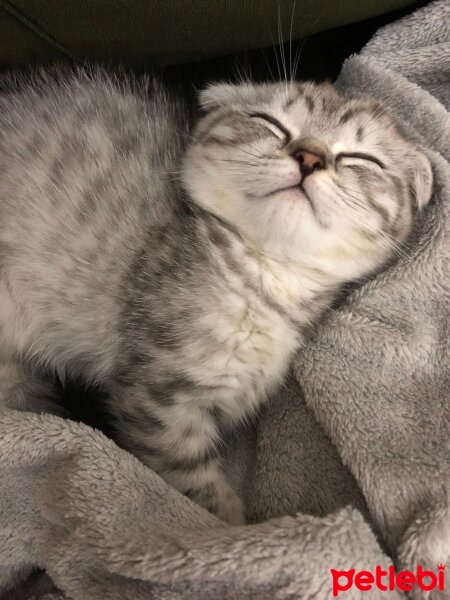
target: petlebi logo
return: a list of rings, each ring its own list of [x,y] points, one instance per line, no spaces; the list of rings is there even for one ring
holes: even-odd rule
[[[438,564],[435,571],[425,569],[419,565],[415,571],[404,570],[396,572],[392,565],[386,570],[377,564],[373,572],[368,570],[358,571],[352,569],[344,571],[333,569],[330,570],[332,581],[332,593],[335,598],[341,593],[355,588],[361,591],[369,591],[375,588],[381,591],[391,591],[396,590],[405,591],[411,591],[417,588],[427,592],[436,589],[442,591],[445,589],[445,572],[446,566],[443,564]]]

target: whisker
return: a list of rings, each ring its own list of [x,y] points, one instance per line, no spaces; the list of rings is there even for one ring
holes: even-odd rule
[[[264,49],[259,49],[263,57],[269,71],[271,79],[274,81],[272,82],[276,82],[276,79],[274,75],[268,59],[267,58],[263,50]]]
[[[365,120],[361,126],[361,128],[363,128],[375,122],[375,120],[387,112],[387,109],[381,106],[379,106],[376,110],[369,114],[369,117]]]
[[[279,82],[282,78],[281,72],[280,65],[277,52],[277,46],[271,30],[267,23],[266,24],[272,43],[272,47],[273,49],[276,62],[278,74],[278,80]]]
[[[356,205],[361,208],[370,213],[371,212],[369,208],[369,207],[364,204],[363,198],[359,198],[349,193],[350,192],[346,189],[342,189],[343,193],[347,195],[343,197],[345,197],[351,198]],[[343,195],[338,192],[337,192],[339,196]]]
[[[363,202],[364,200],[364,196],[361,191],[346,187],[344,187],[345,192],[351,191],[352,192],[358,196],[352,196],[354,199],[358,198],[359,201]],[[412,248],[402,241],[392,237],[388,232],[384,232],[386,236],[387,235],[389,236],[399,245],[400,245],[409,250],[412,250]]]
[[[349,194],[345,195],[340,191],[333,189],[334,193],[338,196],[347,207],[351,209],[354,221],[365,226],[370,232],[375,233],[379,236],[381,244],[386,248],[393,251],[398,257],[404,260],[409,261],[412,255],[403,250],[402,245],[406,250],[410,251],[411,249],[400,241],[392,236],[387,232],[381,230],[374,227],[372,223],[361,214],[355,210],[355,206],[364,209],[370,213],[370,210],[362,204],[362,199]]]
[[[227,141],[223,144],[234,149],[238,151],[253,157],[259,160],[265,157],[262,157],[264,156],[254,154],[238,146],[231,144]]]
[[[314,29],[319,22],[324,13],[324,8],[326,5],[324,2],[324,6],[320,12],[316,14],[314,21],[311,20],[312,15],[310,15],[309,23],[306,30],[305,28],[305,34],[299,49],[297,48],[295,61],[294,62],[294,80],[297,76],[297,72],[301,56],[306,43],[310,36],[306,31],[311,31],[309,30]]]
[[[293,74],[292,67],[293,69],[292,58],[292,40],[293,26],[294,16],[296,8],[296,0],[294,0],[293,5],[290,24],[289,41],[289,59],[290,81],[292,87],[293,79]]]
[[[380,127],[372,127],[372,129],[366,130],[364,130],[364,138],[366,138],[373,134],[378,132],[382,130],[382,128]]]
[[[209,160],[211,160],[215,162],[220,162],[232,164],[240,164],[250,166],[266,166],[266,163],[262,162],[256,162],[244,161],[236,159],[231,159],[211,158],[210,156]]]
[[[373,112],[369,112],[369,115],[366,120],[362,123],[361,127],[365,127],[366,125],[370,123],[384,112],[385,110],[382,106],[378,106]]]
[[[288,97],[287,76],[286,60],[283,43],[282,37],[281,14],[281,0],[278,0],[277,10],[278,22],[278,30],[279,44],[281,60],[282,65],[284,74],[285,90],[286,94],[286,98]]]
[[[234,67],[237,77],[239,83],[244,84],[252,79],[251,70],[250,64],[247,56],[240,60],[245,60],[246,64],[244,65],[243,63],[239,64],[239,59],[236,59]]]

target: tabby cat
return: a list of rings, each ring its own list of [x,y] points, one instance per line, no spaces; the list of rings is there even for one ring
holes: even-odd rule
[[[40,376],[42,368],[106,388],[119,442],[179,490],[227,522],[244,523],[244,505],[223,476],[218,449],[222,431],[252,415],[282,380],[292,356],[300,347],[308,328],[319,319],[344,283],[373,272],[389,260],[410,235],[415,211],[430,199],[432,178],[429,162],[402,134],[382,106],[369,98],[345,98],[329,83],[213,84],[200,94],[201,117],[192,129],[183,106],[154,80],[118,79],[96,70],[3,82],[4,90],[0,96],[0,405],[26,410],[47,410],[56,393],[50,381]]]

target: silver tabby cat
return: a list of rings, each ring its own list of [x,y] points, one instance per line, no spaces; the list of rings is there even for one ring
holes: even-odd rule
[[[199,96],[204,115],[188,135],[186,113],[157,82],[120,81],[97,71],[54,77],[46,75],[23,81],[5,81],[0,103],[0,405],[42,411],[55,393],[50,382],[39,375],[43,368],[99,384],[108,391],[119,442],[183,493],[229,523],[244,523],[244,506],[223,476],[218,451],[223,430],[252,415],[282,379],[307,330],[332,301],[342,284],[378,269],[409,236],[415,211],[428,203],[433,176],[427,159],[405,138],[383,108],[370,99],[346,99],[331,86],[307,83],[212,85]]]

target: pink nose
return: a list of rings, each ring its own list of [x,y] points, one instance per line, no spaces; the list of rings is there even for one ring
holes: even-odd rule
[[[294,141],[290,146],[290,155],[297,161],[302,178],[302,182],[308,175],[311,175],[314,171],[326,169],[328,165],[328,160],[331,155],[331,153],[327,145],[319,139],[312,137],[305,137]]]
[[[304,150],[299,150],[295,155],[295,157],[299,163],[302,174],[307,174],[311,173],[316,170],[323,169],[325,168],[325,162],[324,157],[318,154]]]

